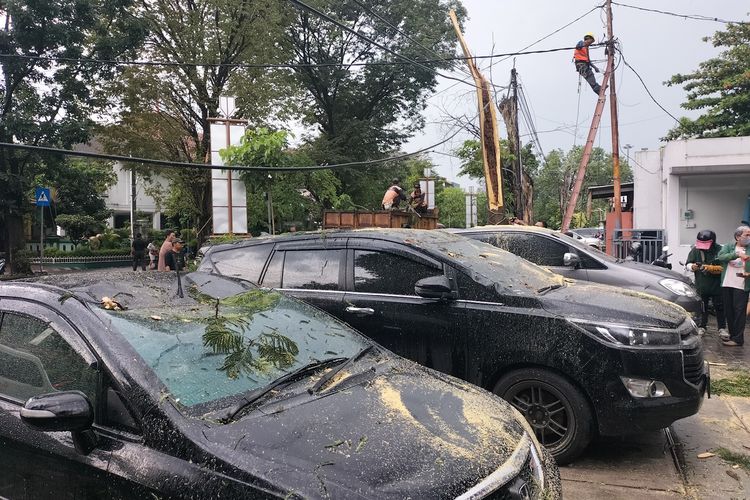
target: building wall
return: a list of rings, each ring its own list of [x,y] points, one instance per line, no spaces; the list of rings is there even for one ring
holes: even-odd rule
[[[670,142],[657,151],[642,151],[635,154],[634,183],[635,193],[634,226],[641,229],[662,228],[666,230],[666,242],[673,254],[671,261],[675,268],[679,267],[678,262],[685,260],[699,230],[710,229],[716,231],[719,242],[728,242],[732,238],[734,229],[740,224],[744,208],[750,195],[750,137],[681,140]],[[686,219],[684,212],[689,209],[693,211],[693,219]]]
[[[107,192],[106,197],[107,208],[113,210],[115,214],[129,214],[131,201],[131,171],[125,168],[118,163],[113,167],[118,180],[111,186]],[[148,185],[143,178],[137,176],[136,181],[136,211],[148,213],[153,215],[153,229],[160,229],[160,212],[156,202],[153,198],[146,193]],[[163,188],[169,185],[166,179],[157,176],[151,181],[160,184]],[[110,226],[113,226],[114,216],[109,221]]]

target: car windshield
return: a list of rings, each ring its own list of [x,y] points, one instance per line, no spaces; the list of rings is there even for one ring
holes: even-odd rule
[[[503,293],[513,293],[524,294],[535,293],[553,286],[563,284],[562,277],[511,253],[489,244],[469,238],[442,232],[444,236],[434,243],[436,249],[458,263],[477,281],[485,285],[493,285]]]
[[[99,310],[134,348],[164,383],[175,400],[188,407],[211,402],[261,388],[286,374],[306,365],[334,358],[350,358],[368,345],[364,338],[326,313],[276,292],[265,290],[252,290],[219,300],[190,289],[195,301],[189,306],[163,306],[111,311]]]

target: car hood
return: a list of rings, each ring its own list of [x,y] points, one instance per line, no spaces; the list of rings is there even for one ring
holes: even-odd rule
[[[565,286],[551,291],[540,297],[543,308],[549,312],[568,318],[575,318],[590,321],[600,321],[620,323],[643,327],[676,328],[686,320],[687,314],[684,309],[670,302],[650,294],[616,287],[580,281],[566,280]]]
[[[257,474],[306,498],[348,497],[393,498],[454,498],[478,483],[506,462],[525,434],[520,415],[505,402],[491,394],[452,378],[400,361],[393,361],[378,365],[375,373],[354,376],[319,394],[312,395],[298,389],[293,396],[268,403],[234,423],[205,430],[202,434],[210,441],[231,449],[231,460],[238,466]]]
[[[654,265],[633,261],[624,260],[618,263],[635,270],[657,276],[661,279],[666,278],[671,278],[688,283],[692,283],[687,277],[673,270],[672,270]]]

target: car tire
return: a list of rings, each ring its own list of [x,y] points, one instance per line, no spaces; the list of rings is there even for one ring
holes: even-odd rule
[[[493,392],[513,405],[528,421],[535,433],[537,440],[551,452],[558,464],[567,464],[582,453],[594,436],[594,420],[589,403],[581,391],[564,377],[556,373],[538,368],[524,368],[505,374],[495,385]]]

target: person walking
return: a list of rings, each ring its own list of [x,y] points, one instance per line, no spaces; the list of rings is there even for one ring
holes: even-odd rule
[[[716,314],[719,335],[722,340],[729,338],[723,304],[721,283],[722,265],[717,259],[718,254],[722,246],[716,242],[716,233],[711,230],[703,230],[697,233],[697,239],[687,258],[687,264],[694,273],[696,288],[704,304],[699,325],[699,334],[704,336],[709,316],[708,309],[709,302],[713,303]]]
[[[160,248],[157,267],[158,271],[167,271],[166,266],[165,259],[168,254],[169,256],[173,249],[173,241],[177,238],[173,230],[167,230],[165,234],[165,239]]]
[[[729,338],[722,341],[723,345],[732,347],[744,345],[744,332],[747,316],[746,312],[750,290],[750,226],[739,226],[734,233],[734,242],[724,245],[718,255],[717,260],[722,263],[722,290],[724,306],[728,328]]]
[[[597,82],[592,70],[592,69],[599,73],[600,71],[596,66],[591,63],[589,52],[590,45],[594,43],[595,39],[593,33],[589,32],[584,36],[583,40],[579,41],[576,45],[574,52],[573,62],[577,71],[589,84],[595,94],[599,95],[601,87]]]
[[[146,271],[146,264],[145,255],[146,251],[147,243],[142,237],[141,233],[137,233],[131,244],[131,255],[133,259],[132,267],[133,271],[136,271],[139,265],[141,266],[143,271]]]

